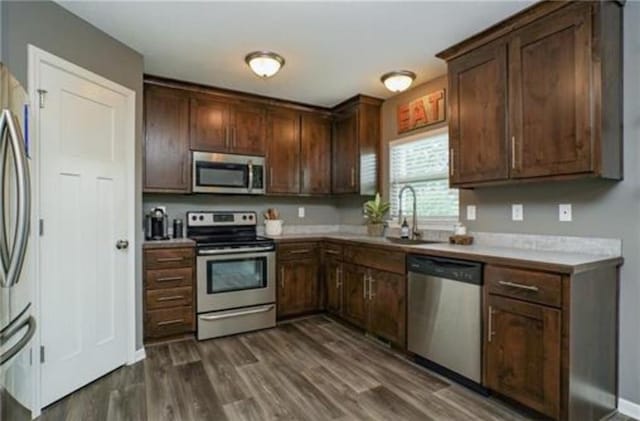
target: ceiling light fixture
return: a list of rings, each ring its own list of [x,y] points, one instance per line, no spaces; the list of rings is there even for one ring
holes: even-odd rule
[[[404,91],[409,88],[416,77],[416,74],[410,71],[404,70],[399,71],[395,71],[387,73],[381,76],[381,80],[385,87],[392,92],[398,93]]]
[[[273,76],[284,66],[285,62],[284,58],[277,53],[265,51],[256,51],[251,53],[250,53],[245,57],[245,61],[254,73],[260,77],[265,79]]]

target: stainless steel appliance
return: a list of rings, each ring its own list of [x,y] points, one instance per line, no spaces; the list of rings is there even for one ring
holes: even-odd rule
[[[431,368],[470,387],[483,391],[479,385],[481,381],[481,373],[482,315],[481,310],[482,268],[481,263],[415,255],[409,255],[407,259],[408,269],[408,350],[418,356],[418,361]]]
[[[200,193],[250,194],[261,195],[265,193],[264,181],[265,177],[265,157],[199,152],[193,152],[193,193]]]
[[[0,258],[0,418],[15,421],[31,419],[31,412],[33,388],[32,382],[33,378],[31,351],[31,341],[37,328],[32,314],[31,298],[32,294],[29,270],[29,265],[25,264],[28,258],[28,242],[30,234],[30,204],[31,196],[29,174],[29,161],[26,148],[25,135],[28,136],[28,115],[27,94],[0,62]]]
[[[197,289],[197,336],[200,340],[276,326],[276,310],[275,245],[273,240],[257,236],[257,216],[255,212],[187,212],[187,236],[196,241],[197,251],[196,267]]]
[[[165,210],[161,208],[154,208],[149,211],[145,217],[145,234],[146,240],[165,240],[169,238],[168,233],[168,216]]]

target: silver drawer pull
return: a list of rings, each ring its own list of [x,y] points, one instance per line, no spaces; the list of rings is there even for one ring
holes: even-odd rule
[[[312,250],[306,249],[301,249],[297,250],[291,250],[287,253],[294,254],[299,254],[308,253]]]
[[[338,255],[339,253],[339,252],[335,250],[332,250],[328,249],[330,250],[325,250],[325,252],[329,254]]]
[[[520,289],[537,292],[539,288],[535,286],[526,285],[507,281],[499,281],[498,283],[501,285]]]
[[[184,277],[180,276],[182,277],[169,277],[159,278],[155,281],[158,282],[165,282],[180,281],[184,280]]]
[[[200,316],[200,320],[211,321],[219,320],[223,319],[248,315],[268,312],[272,310],[274,306],[270,305],[271,306],[264,307],[257,309],[236,312],[223,314],[219,315],[205,316]]]
[[[185,297],[181,295],[177,295],[175,296],[161,297],[157,299],[158,302],[171,301],[180,300],[184,298]]]
[[[166,326],[171,325],[180,324],[184,323],[184,319],[175,319],[173,320],[166,321],[162,322],[160,322],[156,325],[161,326]]]
[[[184,257],[171,257],[169,258],[159,258],[158,257],[157,262],[161,263],[174,262],[184,261]]]

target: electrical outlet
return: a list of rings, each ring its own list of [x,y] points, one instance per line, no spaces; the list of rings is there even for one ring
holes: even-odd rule
[[[572,220],[572,205],[570,204],[559,204],[559,221],[564,222],[571,222]]]
[[[523,221],[524,219],[524,209],[522,204],[512,204],[512,220],[515,221]]]
[[[467,214],[466,219],[469,220],[476,220],[476,206],[474,205],[467,205],[466,212]]]
[[[305,208],[303,207],[299,207],[298,210],[298,217],[300,218],[304,218],[305,216]]]

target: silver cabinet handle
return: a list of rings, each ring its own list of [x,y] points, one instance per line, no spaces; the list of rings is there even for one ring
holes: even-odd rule
[[[488,313],[488,328],[487,339],[490,344],[492,342],[492,338],[495,333],[493,330],[493,317],[494,311],[492,306],[489,306]]]
[[[363,299],[366,300],[367,300],[367,287],[368,279],[367,274],[363,274]]]
[[[200,316],[201,320],[209,321],[213,321],[227,318],[236,317],[254,314],[263,313],[267,312],[272,310],[274,306],[270,305],[262,308],[244,311],[240,311],[236,312],[210,316]]]
[[[180,281],[184,280],[184,277],[179,277],[175,276],[177,277],[165,277],[156,279],[156,282],[165,282]]]
[[[281,268],[281,277],[280,284],[282,289],[286,288],[285,287],[285,268],[283,265]]]
[[[355,167],[352,167],[351,170],[351,187],[355,187],[356,183],[355,176]]]
[[[185,297],[181,295],[177,295],[175,296],[161,297],[157,299],[158,302],[173,301],[180,300],[184,298]]]
[[[455,152],[453,148],[450,148],[450,175],[453,176],[455,172],[455,157],[454,152]]]
[[[518,283],[516,283],[508,281],[499,281],[498,283],[501,285],[509,287],[531,291],[535,292],[539,291],[539,288],[535,286],[526,285]]]
[[[324,251],[328,254],[339,255],[339,252],[335,250],[329,249],[328,249]]]
[[[159,258],[158,257],[157,262],[160,263],[178,262],[184,260],[184,257],[171,257],[167,258]]]
[[[306,249],[299,249],[295,250],[291,250],[287,253],[294,254],[299,254],[308,253],[312,250]]]
[[[172,320],[160,322],[156,325],[161,326],[165,326],[179,324],[184,323],[184,319],[175,319],[173,320]]]
[[[515,136],[512,136],[511,139],[511,157],[512,161],[511,165],[512,169],[515,169],[516,167],[516,153],[515,140]]]
[[[373,292],[373,283],[375,282],[374,278],[370,275],[369,276],[369,295],[368,293],[369,300],[373,300],[372,299],[375,295]]]

